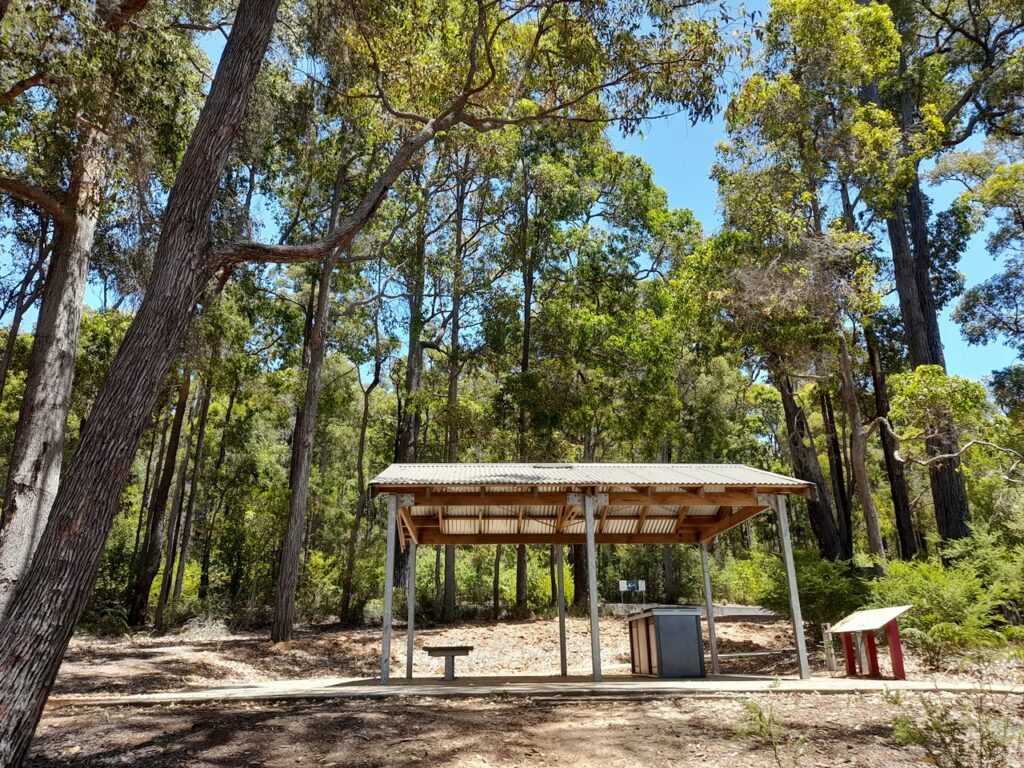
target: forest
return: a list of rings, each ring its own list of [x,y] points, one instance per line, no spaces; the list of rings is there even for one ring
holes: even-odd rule
[[[810,633],[861,606],[908,604],[906,642],[935,663],[972,650],[1020,648],[1024,592],[1024,6],[1016,0],[773,0],[769,5],[695,0],[287,0],[0,0],[0,456],[0,765],[22,761],[72,634],[168,633],[210,618],[283,644],[308,626],[379,626],[383,596],[386,505],[368,493],[369,479],[393,462],[654,462],[747,464],[813,482],[817,493],[791,510],[798,574]],[[555,547],[526,545],[420,548],[416,591],[423,622],[434,624],[553,615]],[[694,124],[723,119],[723,138],[704,164],[717,190],[717,220],[672,207],[650,164],[618,147],[668,117]],[[720,537],[711,550],[716,599],[788,611],[773,520],[763,515]],[[699,549],[666,545],[601,545],[598,554],[599,596],[615,603],[620,578],[645,579],[651,602],[702,602]],[[969,345],[1009,347],[1019,360],[971,378],[946,373],[947,316]],[[584,547],[572,545],[566,564],[567,591],[582,615],[587,593]],[[960,263],[970,247],[984,249],[996,270],[981,281]]]

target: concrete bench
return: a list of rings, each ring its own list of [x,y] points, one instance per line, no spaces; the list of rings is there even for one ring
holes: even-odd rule
[[[454,670],[454,658],[457,656],[467,656],[475,648],[472,646],[432,646],[424,648],[430,657],[445,657],[444,680],[450,681],[455,679]]]

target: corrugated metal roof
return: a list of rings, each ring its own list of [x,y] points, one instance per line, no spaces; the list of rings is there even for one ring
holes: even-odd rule
[[[502,490],[512,491],[524,487],[546,487],[551,490],[585,487],[684,487],[713,486],[736,487],[762,486],[803,488],[811,484],[794,478],[738,464],[677,464],[521,463],[515,464],[455,463],[451,464],[392,464],[371,481],[370,486],[381,487],[409,486],[459,489],[467,487],[486,487],[493,491]]]

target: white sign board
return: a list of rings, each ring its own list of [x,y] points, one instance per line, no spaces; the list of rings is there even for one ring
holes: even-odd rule
[[[646,584],[645,580],[619,580],[619,592],[646,592]]]

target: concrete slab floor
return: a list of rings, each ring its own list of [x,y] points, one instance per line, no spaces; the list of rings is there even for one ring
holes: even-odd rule
[[[218,701],[265,701],[416,697],[435,697],[452,698],[500,696],[585,698],[589,697],[652,698],[679,696],[728,696],[758,693],[781,693],[855,694],[884,691],[961,692],[977,689],[977,684],[965,682],[908,681],[820,676],[807,679],[721,675],[698,679],[660,679],[627,675],[606,675],[601,683],[595,683],[587,676],[551,677],[512,676],[506,677],[461,677],[449,682],[434,678],[407,679],[394,677],[387,685],[381,685],[379,679],[361,678],[321,678],[277,681],[253,685],[131,695],[75,695],[51,697],[46,706],[51,709],[73,706],[131,706]],[[993,693],[1024,695],[1024,686],[995,685],[984,688]]]

